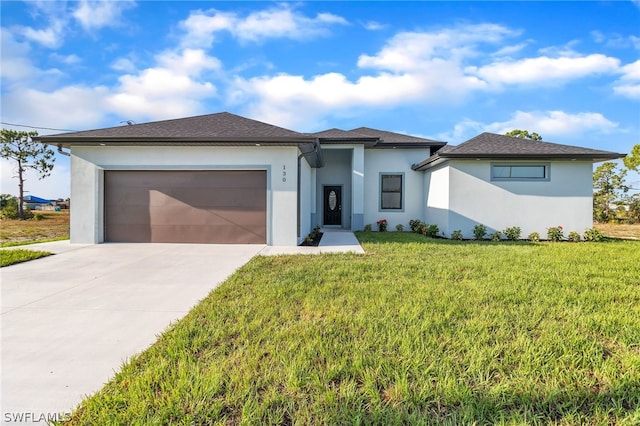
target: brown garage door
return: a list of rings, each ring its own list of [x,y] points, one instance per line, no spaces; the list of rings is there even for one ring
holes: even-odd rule
[[[105,240],[112,242],[212,243],[266,244],[266,171],[105,171]]]

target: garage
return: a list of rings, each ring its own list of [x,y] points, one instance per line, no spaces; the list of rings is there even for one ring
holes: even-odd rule
[[[181,243],[252,244],[267,244],[267,178],[265,170],[217,170],[167,171],[163,170],[125,171],[104,171],[104,208],[105,242]]]

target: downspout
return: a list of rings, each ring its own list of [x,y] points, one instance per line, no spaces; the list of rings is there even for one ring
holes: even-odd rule
[[[301,212],[301,206],[300,208],[301,200],[301,193],[300,195],[301,187],[301,161],[303,157],[307,158],[306,157],[312,154],[317,154],[319,150],[320,145],[318,137],[313,142],[314,147],[313,151],[308,152],[299,154],[297,158],[297,237],[300,238],[301,236],[301,218],[300,220]]]

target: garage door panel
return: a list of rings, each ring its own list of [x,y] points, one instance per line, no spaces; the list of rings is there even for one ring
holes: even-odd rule
[[[134,242],[234,243],[266,243],[266,171],[228,171],[105,171],[105,236],[107,241]]]

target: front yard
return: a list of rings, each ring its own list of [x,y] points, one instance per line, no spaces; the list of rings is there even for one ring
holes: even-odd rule
[[[434,424],[543,424],[639,424],[640,416],[640,243],[629,241],[590,243],[460,242],[428,239],[415,234],[359,233],[367,255],[337,255],[256,257],[160,337],[156,344],[124,366],[100,392],[83,402],[73,414],[70,424]]]

